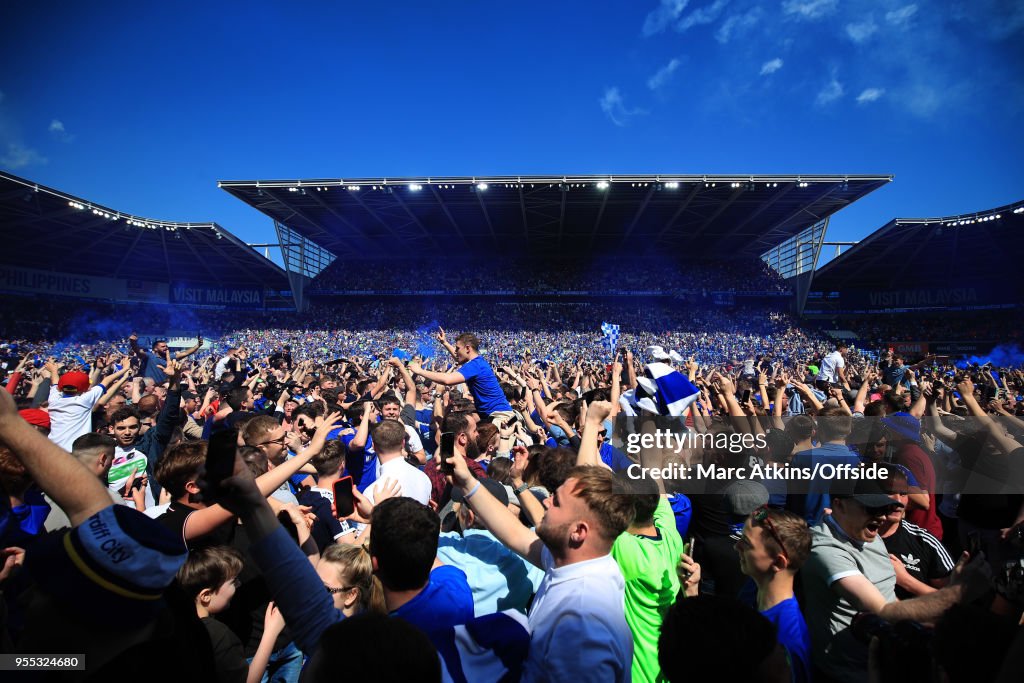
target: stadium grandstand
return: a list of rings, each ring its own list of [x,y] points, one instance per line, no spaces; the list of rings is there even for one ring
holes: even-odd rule
[[[169,304],[217,308],[273,308],[291,304],[284,271],[220,225],[210,222],[175,222],[134,215],[0,171],[0,224],[6,247],[0,256],[0,292],[15,295]]]
[[[525,258],[534,264],[532,270],[594,267],[585,285],[571,275],[569,287],[542,282],[516,286],[491,275],[491,287],[464,278],[460,285],[476,293],[502,296],[519,291],[534,295],[646,294],[675,294],[670,283],[684,275],[682,290],[692,289],[693,263],[728,271],[728,263],[763,258],[784,278],[808,270],[816,260],[830,215],[893,180],[891,176],[583,175],[573,176],[430,177],[236,181],[219,181],[219,187],[269,216],[274,221],[297,304],[301,309],[307,290],[313,299],[318,294],[450,294],[450,288],[410,285],[409,271],[394,260],[444,258],[444,267],[458,277],[494,272],[496,259],[504,264]],[[667,263],[667,280],[651,286],[618,286],[623,281]],[[368,282],[358,273],[348,277],[348,267],[377,272]],[[311,282],[337,259],[343,261],[319,280]],[[375,261],[393,262],[385,268],[365,267]],[[394,277],[404,278],[405,286],[390,286]],[[365,286],[345,286],[345,280],[360,280]],[[510,278],[522,278],[522,270],[511,269]],[[768,282],[765,292],[778,292],[779,288]]]
[[[999,343],[1020,342],[1024,325],[1024,281],[1018,275],[1024,252],[1024,200],[1012,204],[954,216],[893,219],[811,274],[806,306],[800,312],[809,319],[830,319],[834,328],[851,332],[870,346],[899,348],[910,356],[924,356],[927,352],[951,355],[980,355]]]

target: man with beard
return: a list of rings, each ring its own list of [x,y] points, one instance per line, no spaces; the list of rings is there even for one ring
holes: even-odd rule
[[[552,497],[552,504],[535,532],[523,526],[515,515],[473,476],[458,448],[449,461],[453,466],[452,483],[480,521],[505,545],[546,572],[529,613],[531,642],[522,680],[630,681],[632,660],[632,634],[625,619],[625,584],[618,566],[610,553],[614,540],[627,529],[635,514],[632,498],[616,490],[612,473],[603,467],[584,466],[574,468]]]
[[[879,533],[892,509],[904,504],[889,497],[880,482],[884,468],[873,471],[861,471],[858,479],[836,478],[831,487],[832,513],[812,529],[812,553],[803,569],[803,585],[806,604],[816,606],[807,613],[808,629],[811,637],[813,665],[823,680],[859,682],[867,679],[868,647],[855,637],[852,626],[854,616],[860,612],[870,612],[888,621],[912,620],[922,622],[935,622],[948,609],[969,593],[989,583],[983,572],[988,569],[984,558],[968,563],[968,554],[964,553],[953,572],[950,584],[935,592],[908,600],[899,600],[895,593],[897,578],[886,547]]]
[[[73,444],[71,454],[91,472],[96,475],[103,485],[107,487],[107,478],[113,459],[115,448],[115,440],[106,434],[90,433],[78,437]],[[47,531],[54,531],[72,526],[67,515],[48,495],[44,496],[51,509],[45,521],[44,526]],[[107,488],[107,492],[111,497],[115,504],[125,504],[125,500],[114,491]],[[137,497],[141,497],[142,493],[141,489],[137,489],[133,492]]]
[[[441,432],[451,432],[455,434],[455,450],[464,455],[468,466],[476,478],[486,478],[486,472],[477,461],[479,457],[479,449],[477,445],[477,434],[476,421],[465,413],[449,413],[443,423]],[[446,507],[451,499],[451,486],[442,471],[439,464],[439,458],[435,457],[428,461],[423,471],[431,481],[431,498],[436,504],[439,511]]]

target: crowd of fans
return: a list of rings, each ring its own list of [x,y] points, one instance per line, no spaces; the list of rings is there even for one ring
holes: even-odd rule
[[[86,670],[67,677],[100,681],[151,668],[173,651],[176,675],[202,680],[425,680],[850,681],[931,680],[1017,680],[1024,660],[1024,367],[859,353],[799,324],[782,311],[534,304],[322,307],[299,314],[159,310],[13,303],[0,315],[4,384],[0,394],[0,652],[85,653]],[[675,449],[633,448],[651,418],[681,434],[751,437],[740,449],[706,440]],[[143,318],[147,328],[196,330],[187,347],[135,334]],[[678,468],[699,466],[752,472],[693,484]],[[621,325],[617,345],[609,349],[598,327],[603,320]],[[860,472],[858,477],[825,477],[821,467]]]
[[[1024,318],[1018,310],[976,312],[953,315],[945,314],[868,316],[839,319],[835,324],[838,328],[851,330],[872,349],[896,342],[933,341],[996,341],[1008,344],[1024,342]]]
[[[603,293],[653,291],[675,294],[719,291],[730,292],[789,292],[792,288],[761,259],[738,259],[723,263],[704,262],[696,263],[609,258],[583,264],[571,261],[546,262],[502,257],[500,268],[496,268],[493,258],[479,261],[461,260],[459,269],[424,268],[421,262],[404,259],[385,261],[357,260],[337,260],[317,276],[310,286],[311,291],[345,292],[354,290],[387,293],[420,290],[469,293],[497,291],[530,295],[548,292],[599,292]]]

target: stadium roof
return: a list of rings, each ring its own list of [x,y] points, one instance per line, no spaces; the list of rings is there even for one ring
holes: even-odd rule
[[[852,288],[889,289],[911,286],[955,285],[988,282],[1023,291],[1019,271],[1024,252],[1024,200],[1013,204],[967,214],[934,218],[900,218],[894,219],[815,272],[812,288],[823,291],[839,291]]]
[[[216,223],[183,223],[150,219],[115,210],[0,171],[0,231],[7,246],[0,257],[0,262],[15,266],[90,275],[171,283],[188,282],[228,285],[259,285],[287,288],[285,272]]]
[[[353,252],[375,256],[448,255],[455,253],[504,254],[520,252],[557,256],[568,250],[611,254],[628,247],[632,253],[666,253],[713,259],[756,256],[892,180],[892,176],[701,175],[541,176],[365,178],[218,182],[220,187],[337,256]]]

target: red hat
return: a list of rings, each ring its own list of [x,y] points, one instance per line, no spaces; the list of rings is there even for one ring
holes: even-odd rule
[[[19,411],[19,415],[29,424],[49,429],[51,426],[51,421],[48,412],[44,410],[31,408],[32,409],[23,409]]]
[[[85,393],[89,388],[89,375],[83,372],[78,371],[66,373],[59,378],[58,387],[62,391],[68,388],[72,388],[76,389],[78,393]]]

